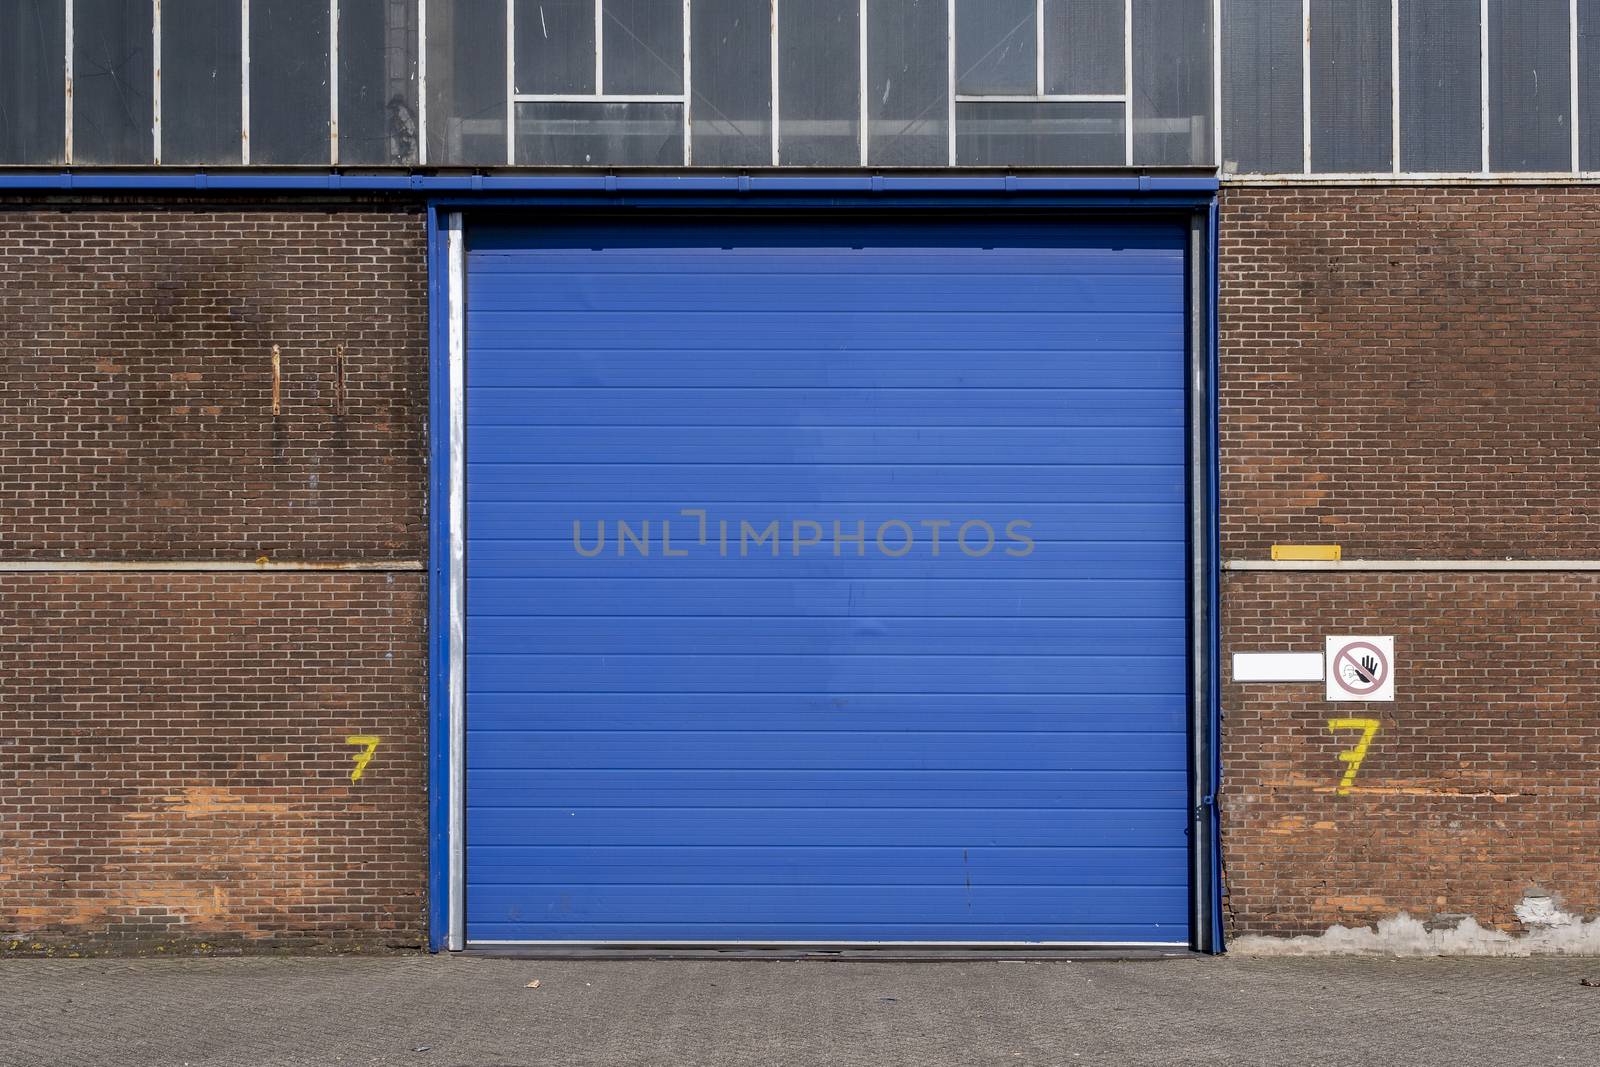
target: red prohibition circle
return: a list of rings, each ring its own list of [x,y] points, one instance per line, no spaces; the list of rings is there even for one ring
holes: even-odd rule
[[[1353,695],[1361,696],[1376,692],[1387,682],[1390,670],[1387,655],[1375,645],[1369,642],[1357,641],[1348,644],[1340,648],[1334,658],[1335,677],[1339,686]],[[1364,687],[1351,683],[1345,678],[1341,668],[1344,662],[1348,660],[1354,668],[1359,668],[1353,653],[1364,650],[1371,652],[1379,665],[1379,670],[1374,673],[1372,683]]]

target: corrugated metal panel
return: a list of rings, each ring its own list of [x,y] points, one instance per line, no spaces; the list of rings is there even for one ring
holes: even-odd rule
[[[467,405],[467,921],[470,940],[1098,941],[1188,942],[1184,232],[1176,226],[1046,223],[751,223],[559,224],[477,231],[469,258]],[[650,557],[617,549],[617,521],[650,526]],[[762,532],[776,521],[783,544],[740,549],[741,527]]]
[[[1478,171],[1482,164],[1482,89],[1480,0],[1400,0],[1400,32],[1401,170],[1421,172]]]
[[[1579,0],[1578,11],[1579,53],[1577,57],[1580,89],[1579,100],[1581,169],[1587,171],[1600,170],[1600,0]]]
[[[1391,0],[1312,0],[1310,29],[1311,89],[1311,169],[1315,172],[1381,172],[1393,169],[1392,18]]]
[[[17,0],[0,8],[0,164],[32,163],[55,164],[64,159],[65,90],[64,19],[60,4],[54,0]]]
[[[877,167],[937,167],[949,164],[949,0],[867,0],[867,107],[869,163]]]
[[[1069,94],[1122,94],[1126,89],[1125,56],[1125,13],[1123,0],[1044,0],[1045,92]]]
[[[1294,173],[1304,170],[1303,47],[1304,24],[1301,0],[1224,0],[1222,13],[1223,31],[1223,163],[1243,173]]]
[[[1212,69],[1213,49],[1212,0],[1132,0],[1132,68],[1133,164],[1160,166],[1213,165]]]
[[[803,6],[792,3],[779,6],[781,47],[779,51],[781,163],[786,166],[856,166],[860,160],[860,55],[861,33],[859,0],[811,0]]]
[[[1498,171],[1560,171],[1572,168],[1570,0],[1490,0],[1489,36],[1491,169]]]
[[[772,118],[771,19],[770,0],[700,0],[691,7],[692,74],[691,129],[694,163],[706,166],[757,166],[770,164],[772,152],[771,127]]]

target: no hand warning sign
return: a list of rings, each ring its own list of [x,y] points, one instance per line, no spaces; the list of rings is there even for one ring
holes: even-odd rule
[[[1394,638],[1390,636],[1331,636],[1326,638],[1326,699],[1333,701],[1393,701],[1395,680]]]

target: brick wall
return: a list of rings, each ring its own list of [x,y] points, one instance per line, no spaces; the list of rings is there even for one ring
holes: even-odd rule
[[[177,950],[195,947],[378,947],[422,942],[426,869],[424,575],[396,573],[14,574],[0,577],[0,938],[20,951]],[[403,561],[425,556],[426,269],[423,220],[413,209],[370,206],[317,210],[212,205],[170,210],[91,208],[7,211],[0,245],[0,560],[166,560]],[[350,735],[380,736],[374,760],[354,783]],[[281,415],[271,416],[271,347],[282,353]],[[335,350],[345,345],[343,410],[337,400]]]
[[[399,211],[244,211],[219,208],[180,211],[100,210],[6,212],[0,239],[0,555],[6,558],[199,559],[415,558],[422,543],[426,288],[425,232],[420,215]],[[271,348],[281,348],[281,415],[271,416]],[[345,345],[345,414],[336,411],[336,348]]]
[[[1223,558],[1264,560],[1272,543],[1342,543],[1346,559],[1600,558],[1600,193],[1588,188],[1226,189],[1223,198],[1222,372]],[[1571,574],[1231,572],[1224,580],[1224,651],[1320,650],[1324,634],[1395,634],[1399,670],[1394,704],[1328,704],[1318,684],[1224,686],[1224,830],[1232,933],[1290,934],[1372,922],[1404,910],[1421,919],[1452,912],[1515,931],[1514,906],[1530,888],[1556,894],[1572,912],[1600,914],[1600,788],[1592,772],[1600,738],[1600,575]],[[1329,732],[1329,718],[1372,714],[1383,725],[1349,797],[1335,793],[1354,735]]]
[[[266,573],[262,574],[11,575],[0,581],[0,662],[6,663],[5,712],[0,728],[0,934],[45,947],[139,949],[258,945],[328,948],[421,943],[425,873],[423,575]],[[360,780],[352,781],[352,734],[382,738]]]

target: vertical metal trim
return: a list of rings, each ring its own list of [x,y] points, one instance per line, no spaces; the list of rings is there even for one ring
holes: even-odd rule
[[[1213,587],[1211,516],[1215,503],[1211,489],[1212,310],[1214,277],[1210,265],[1211,220],[1207,213],[1197,212],[1190,218],[1188,247],[1189,311],[1189,505],[1190,619],[1191,911],[1191,945],[1199,951],[1213,950],[1213,854],[1212,809],[1215,797],[1210,769],[1212,754],[1212,597]]]
[[[604,60],[603,56],[604,38],[603,0],[594,0],[595,80],[595,92],[597,96],[604,96]]]
[[[1391,92],[1392,150],[1391,173],[1401,174],[1401,68],[1400,51],[1401,41],[1399,0],[1391,0]]]
[[[250,0],[240,0],[241,20],[241,163],[248,166],[251,161],[250,124]]]
[[[1578,0],[1569,0],[1570,72],[1570,117],[1572,174],[1576,175],[1581,172],[1581,149],[1579,67],[1579,9]]]
[[[75,0],[64,0],[64,102],[64,160],[67,165],[73,164],[75,151],[74,138],[75,103],[74,98]]]
[[[683,44],[683,88],[684,100],[682,121],[683,127],[684,165],[689,167],[693,162],[692,127],[693,93],[692,70],[692,0],[683,0]]]
[[[1124,0],[1124,60],[1125,70],[1124,93],[1124,131],[1125,165],[1131,167],[1134,161],[1134,114],[1133,91],[1134,82],[1133,61],[1134,52],[1133,43],[1133,33],[1134,21],[1133,8],[1134,0]]]
[[[868,167],[870,143],[868,39],[868,0],[859,0],[858,11],[858,61],[859,71],[858,88],[859,122],[858,138],[860,167]]]
[[[427,611],[429,668],[428,689],[428,935],[430,951],[437,952],[448,947],[449,841],[448,575],[449,543],[448,513],[449,451],[448,447],[447,288],[448,262],[440,208],[432,202],[427,207],[429,390],[428,602]]]
[[[1212,120],[1213,164],[1220,170],[1224,166],[1223,125],[1223,75],[1222,0],[1212,0]]]
[[[781,150],[779,134],[781,89],[780,80],[779,21],[781,0],[771,0],[770,9],[770,105],[771,117],[770,121],[771,161],[774,167],[781,166]]]
[[[339,165],[339,69],[338,65],[339,45],[339,0],[330,0],[329,13],[329,40],[328,61],[329,83],[329,146],[331,165],[335,166]]]
[[[506,166],[515,166],[516,123],[515,44],[515,0],[505,0],[505,58],[506,138]]]
[[[957,166],[956,108],[957,82],[956,49],[956,0],[945,0],[947,11],[947,84],[948,88],[947,109],[947,161],[949,166],[953,167]]]
[[[1045,0],[1036,0],[1036,94],[1040,96],[1045,95],[1046,78],[1045,73]]]
[[[1481,173],[1488,175],[1491,169],[1491,135],[1490,82],[1491,72],[1489,52],[1490,38],[1489,28],[1490,0],[1480,0],[1480,46],[1481,138]]]
[[[162,67],[161,34],[162,13],[161,0],[152,0],[152,92],[153,96],[152,111],[152,141],[153,163],[159,166],[162,162]]]
[[[1207,377],[1206,415],[1208,419],[1206,469],[1208,491],[1207,516],[1207,571],[1208,589],[1205,606],[1209,612],[1206,627],[1208,682],[1205,733],[1209,748],[1200,769],[1208,785],[1208,846],[1205,852],[1210,867],[1205,884],[1210,897],[1210,932],[1203,948],[1216,954],[1225,951],[1226,928],[1222,902],[1224,894],[1220,795],[1223,781],[1222,753],[1221,636],[1221,564],[1220,335],[1220,199],[1213,193],[1205,213],[1208,224],[1205,291],[1208,301],[1206,329],[1207,355],[1205,362]]]
[[[449,949],[458,951],[465,946],[465,608],[465,336],[465,263],[463,217],[455,211],[447,219],[449,458],[449,649],[448,653],[449,755]]]
[[[1311,51],[1311,0],[1302,0],[1302,99],[1303,173],[1312,173],[1312,117],[1311,96],[1312,90]]]
[[[417,153],[419,166],[425,166],[428,162],[428,98],[427,75],[427,22],[428,0],[418,0],[418,20],[417,24],[418,44],[418,140]]]

